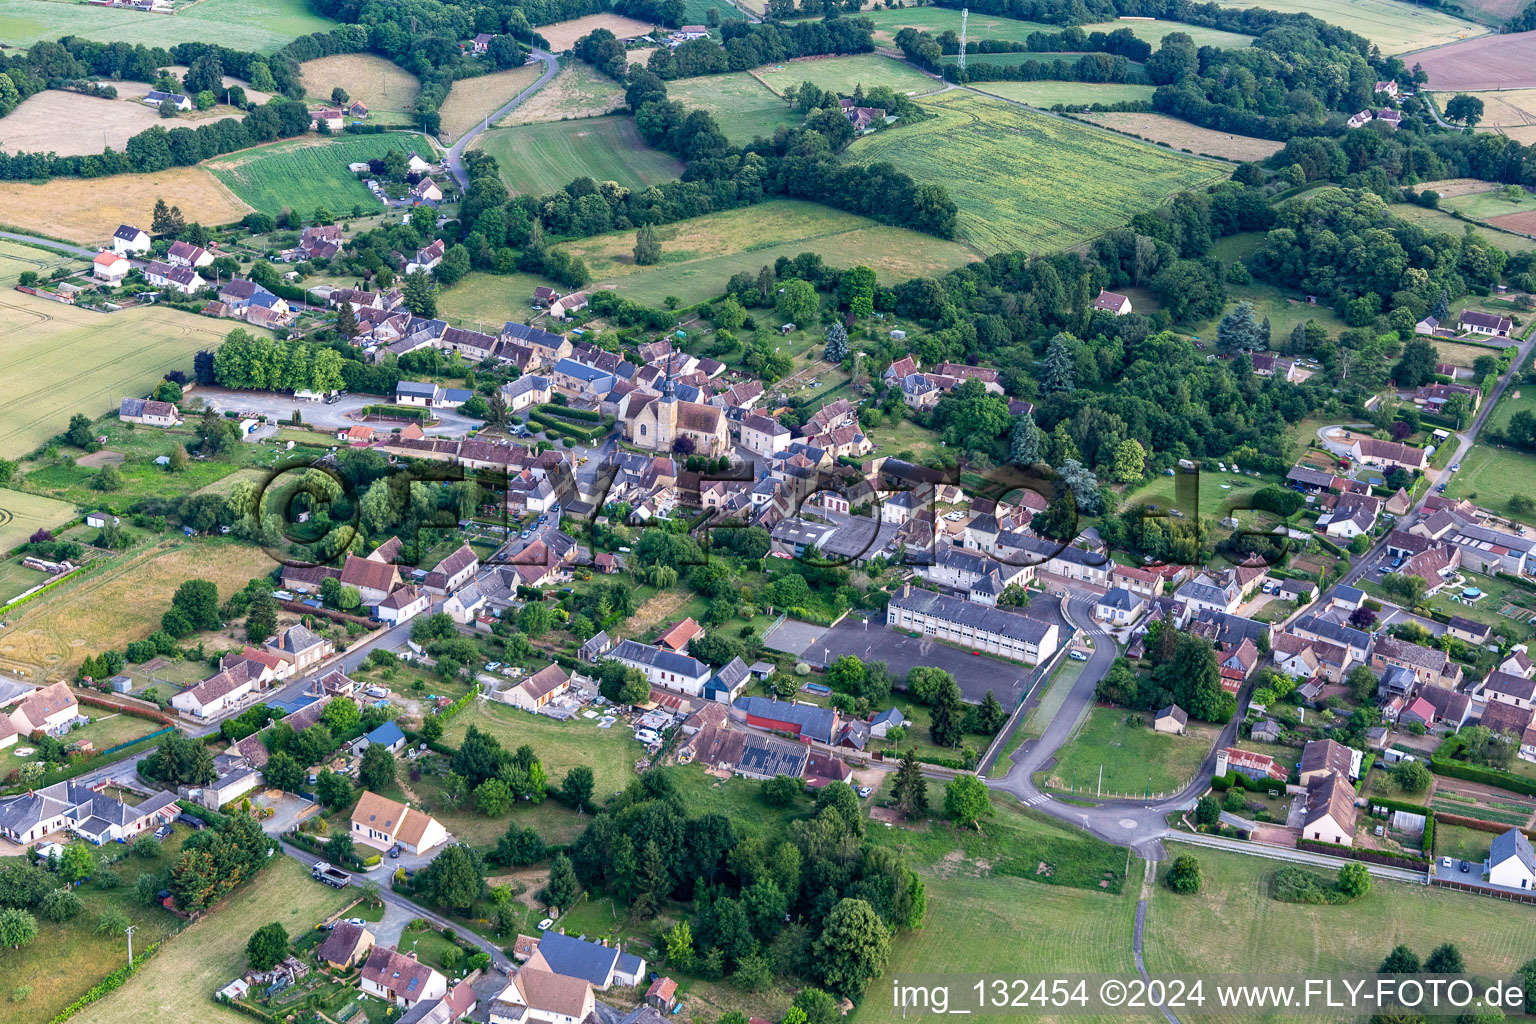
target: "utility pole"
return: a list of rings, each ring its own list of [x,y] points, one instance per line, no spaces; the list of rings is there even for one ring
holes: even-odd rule
[[[960,38],[960,42],[958,60],[958,65],[961,70],[964,70],[966,66],[966,47],[968,8],[962,10],[962,28]]]
[[[127,937],[128,945],[128,962],[131,967],[133,962],[132,943],[132,934],[137,926],[130,925],[124,930]]]

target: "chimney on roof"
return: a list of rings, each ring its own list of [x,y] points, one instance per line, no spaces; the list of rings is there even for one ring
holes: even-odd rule
[[[910,583],[903,583],[902,597],[910,597],[911,585]]]

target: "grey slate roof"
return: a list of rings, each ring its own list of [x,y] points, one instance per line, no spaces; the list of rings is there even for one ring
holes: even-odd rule
[[[1519,828],[1512,828],[1492,840],[1488,860],[1490,865],[1498,865],[1513,857],[1518,858],[1528,872],[1536,874],[1536,854],[1530,841]]]
[[[909,593],[895,595],[889,603],[890,607],[927,615],[1033,645],[1041,643],[1047,636],[1049,625],[1026,615],[977,604],[914,587]]]
[[[710,674],[710,668],[695,658],[642,644],[632,640],[623,640],[608,656],[621,661],[631,661],[690,678],[699,678]]]
[[[582,979],[597,987],[604,987],[609,984],[612,972],[618,961],[619,951],[616,947],[608,946],[566,935],[560,932],[547,930],[543,932],[539,945],[539,951],[554,973]]]

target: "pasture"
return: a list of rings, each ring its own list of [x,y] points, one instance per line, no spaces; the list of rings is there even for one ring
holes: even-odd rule
[[[1487,443],[1477,443],[1462,461],[1462,468],[1450,477],[1445,494],[1451,498],[1470,498],[1480,505],[1523,522],[1536,524],[1536,515],[1515,513],[1509,506],[1510,499],[1517,495],[1529,496],[1536,493],[1536,455],[1507,448],[1499,448]]]
[[[675,295],[688,304],[721,293],[731,275],[743,271],[754,273],[782,256],[792,257],[806,251],[819,252],[830,266],[866,265],[874,269],[882,283],[891,284],[917,276],[935,276],[975,259],[962,245],[904,229],[885,226],[865,218],[804,201],[776,200],[741,209],[713,214],[656,228],[662,244],[661,264],[644,268],[633,263],[634,231],[615,232],[566,244],[566,250],[586,260],[599,287],[617,287],[625,296],[644,303],[659,304],[666,295]]]
[[[428,157],[434,151],[422,136],[402,132],[368,136],[308,137],[252,148],[210,160],[204,165],[248,206],[273,216],[288,207],[308,216],[321,205],[343,216],[356,205],[368,213],[380,211],[380,203],[347,167],[350,163],[382,157],[392,149],[415,150]]]
[[[1527,89],[1536,87],[1536,31],[1503,35],[1484,36],[1440,47],[1415,55],[1415,60],[1429,76],[1425,91],[1446,92],[1475,92],[1493,90]]]
[[[167,540],[116,558],[109,566],[78,581],[67,582],[44,597],[24,606],[11,616],[11,626],[0,638],[0,663],[17,663],[53,676],[69,672],[89,655],[142,638],[155,630],[177,587],[187,579],[208,579],[217,584],[222,601],[255,577],[270,572],[275,563],[262,548],[219,538],[188,542],[177,535],[175,540]]]
[[[672,157],[644,145],[629,117],[603,117],[583,120],[527,125],[488,132],[474,143],[497,159],[501,178],[512,192],[544,196],[565,186],[577,177],[588,176],[600,182],[612,180],[632,189],[679,177],[683,166]]]
[[[714,116],[730,142],[737,145],[745,145],[758,136],[771,137],[779,126],[791,127],[802,123],[803,117],[791,108],[759,79],[747,71],[667,82],[668,98],[683,103],[686,107],[706,109]]]
[[[542,65],[529,65],[522,67],[456,81],[440,111],[443,137],[452,140],[465,133],[537,81],[541,73]]]
[[[1363,36],[1378,46],[1384,54],[1392,55],[1433,47],[1486,34],[1488,29],[1433,9],[1395,0],[1229,0],[1221,6],[1240,8],[1259,7],[1284,13],[1305,13]],[[1432,75],[1431,88],[1443,88],[1434,83]]]
[[[12,291],[0,297],[0,343],[5,347],[7,377],[12,388],[7,402],[0,406],[0,457],[18,457],[63,430],[73,412],[84,412],[93,418],[117,407],[123,396],[143,394],[173,368],[190,371],[194,351],[219,346],[229,325],[177,310],[146,306],[109,314],[89,311]]]
[[[1259,962],[1267,972],[1306,975],[1373,972],[1394,945],[1405,943],[1422,957],[1442,941],[1454,942],[1462,951],[1468,971],[1506,977],[1528,958],[1536,935],[1536,912],[1528,907],[1421,885],[1373,879],[1370,893],[1349,904],[1332,906],[1285,903],[1271,897],[1271,879],[1281,863],[1263,858],[1174,844],[1169,845],[1170,860],[1159,863],[1159,876],[1164,875],[1172,857],[1191,852],[1201,863],[1205,883],[1198,896],[1180,896],[1158,882],[1148,908],[1144,938],[1145,967],[1155,976],[1184,972],[1250,971]],[[1329,1019],[1353,1019],[1330,1014]],[[1335,872],[1319,869],[1330,878]]]
[[[282,924],[291,936],[300,936],[356,898],[354,894],[311,881],[308,870],[292,858],[279,854],[259,875],[174,938],[119,989],[79,1013],[80,1024],[113,1024],[126,1020],[152,1020],[177,1024],[201,1024],[212,1021],[236,1024],[250,1018],[212,1001],[211,995],[246,968],[246,944],[254,930],[274,920]]]
[[[1242,162],[1263,160],[1284,147],[1281,142],[1231,134],[1198,126],[1174,117],[1152,113],[1104,112],[1081,114],[1083,119],[1113,130],[1138,137],[1154,143],[1166,143],[1169,147],[1198,154]],[[1117,88],[1139,88],[1132,85]]]
[[[582,118],[591,118],[613,112],[624,105],[624,87],[581,61],[570,60],[563,63],[555,78],[496,124],[500,127]]]
[[[1042,773],[1048,786],[1060,790],[1070,790],[1085,796],[1120,794],[1140,798],[1145,792],[1169,794],[1181,789],[1195,774],[1212,743],[1215,731],[1191,721],[1188,736],[1158,733],[1151,728],[1152,714],[1112,707],[1093,707],[1072,740],[1058,752],[1054,765]]]
[[[911,95],[925,93],[946,88],[945,84],[908,64],[876,53],[841,56],[802,58],[752,71],[774,92],[781,95],[807,81],[842,95],[852,95],[856,86],[862,85],[866,90],[876,85],[887,85],[897,92]]]
[[[1166,151],[1087,125],[1029,111],[968,92],[954,91],[923,102],[935,116],[924,122],[856,139],[845,158],[862,164],[889,161],[919,180],[944,184],[959,208],[959,240],[986,255],[1007,251],[1046,251],[1080,243],[1100,232],[1126,223],[1136,213],[1154,207],[1173,193],[1226,178],[1225,167]]]
[[[162,198],[181,208],[186,220],[213,226],[239,220],[251,209],[204,166],[178,168],[146,174],[126,174],[97,178],[58,178],[42,184],[0,181],[0,220],[9,226],[87,245],[105,243],[120,224],[148,222],[157,199]]]
[[[961,14],[957,9],[936,7],[917,7],[864,12],[863,16],[876,24],[875,40],[893,46],[895,34],[903,28],[911,27],[936,35],[946,31],[960,32]],[[1252,36],[1164,20],[1115,21],[1082,25],[1084,32],[1110,32],[1127,27],[1139,38],[1157,46],[1164,35],[1177,30],[1191,35],[1197,46],[1236,47],[1247,46],[1252,40]],[[968,18],[967,33],[969,41],[986,39],[1026,43],[1033,32],[1060,33],[1063,26],[1023,21],[990,14],[973,14]]]
[[[1050,81],[1024,82],[976,82],[973,89],[1040,108],[1049,108],[1059,104],[1069,106],[1131,102],[1149,100],[1155,90],[1152,86],[1110,83],[1079,83]]]
[[[577,40],[598,28],[607,28],[620,38],[636,37],[649,34],[654,27],[653,23],[611,13],[589,15],[566,21],[540,26],[536,31],[548,42],[550,52],[559,53],[569,50]]]
[[[185,127],[184,122],[195,120],[197,124],[229,117],[242,118],[243,114],[228,107],[216,108],[203,116],[185,115],[169,122],[162,121],[156,109],[138,100],[122,96],[115,100],[56,90],[46,90],[28,98],[0,122],[0,150],[14,153],[37,152],[69,156],[96,154],[109,147],[121,152],[130,137],[158,124]]]
[[[53,530],[75,517],[75,505],[48,497],[0,487],[0,551],[8,551],[26,542],[32,533],[40,529]],[[43,582],[43,577],[37,574],[35,582]]]
[[[168,47],[179,43],[216,41],[231,48],[272,53],[300,35],[331,30],[336,23],[312,13],[304,0],[205,0],[178,10],[175,16],[59,2],[55,0],[8,0],[0,11],[0,42],[23,48],[41,40],[55,40],[68,34],[98,41]]]
[[[1505,195],[1502,190],[1485,190],[1442,199],[1439,206],[1457,212],[1468,218],[1493,223],[1499,218],[1536,211],[1536,196],[1520,191],[1518,195]]]
[[[369,54],[340,54],[307,61],[300,65],[300,81],[309,102],[329,106],[333,89],[339,87],[345,90],[351,102],[361,101],[369,108],[368,123],[409,124],[414,120],[414,108],[421,88],[416,77],[388,60]]]

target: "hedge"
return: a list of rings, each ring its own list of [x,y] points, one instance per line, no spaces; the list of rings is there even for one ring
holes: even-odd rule
[[[261,1021],[277,1024],[278,1018],[243,999],[221,999],[216,997],[215,1001],[225,1006]]]
[[[1536,592],[1536,583],[1523,577],[1519,577],[1504,571],[1499,571],[1494,575],[1499,579],[1511,583],[1531,592]]]
[[[110,973],[78,999],[52,1018],[49,1024],[60,1024],[78,1013],[85,1008],[119,988],[136,972],[139,967],[159,949],[162,943],[154,943],[136,955],[130,963],[118,968]]]
[[[214,827],[222,825],[228,816],[220,811],[212,810],[187,800],[177,800],[177,806],[181,811],[199,819]]]
[[[936,756],[917,756],[916,760],[920,762],[946,768],[963,771],[968,770],[962,759]],[[888,760],[900,760],[903,755],[901,751],[890,749],[880,750],[881,755]]]
[[[324,858],[331,863],[327,849],[328,844],[296,829],[284,834],[283,839],[288,842],[320,857]],[[344,867],[355,872],[365,871],[365,862],[354,854],[348,860]]]
[[[1386,854],[1375,851],[1341,846],[1316,840],[1302,838],[1297,841],[1297,848],[1342,858],[1413,870],[1423,870],[1430,862],[1432,858]]]
[[[79,703],[104,708],[138,717],[164,725],[175,725],[175,719],[156,710],[112,701],[103,697],[84,692],[74,692]]]
[[[1463,739],[1458,735],[1447,738],[1431,755],[1429,766],[1435,774],[1488,785],[1528,796],[1536,796],[1536,783],[1503,770],[1477,765],[1454,759],[1454,754],[1460,751]]]
[[[1436,812],[1436,816],[1447,824],[1495,834],[1502,834],[1517,826],[1508,825],[1446,812]],[[1536,830],[1521,827],[1520,830],[1529,837],[1536,837]]]
[[[602,418],[601,413],[595,410],[578,409],[549,403],[545,403],[535,407],[535,411],[539,413],[565,419],[574,419],[592,422],[601,422]]]

